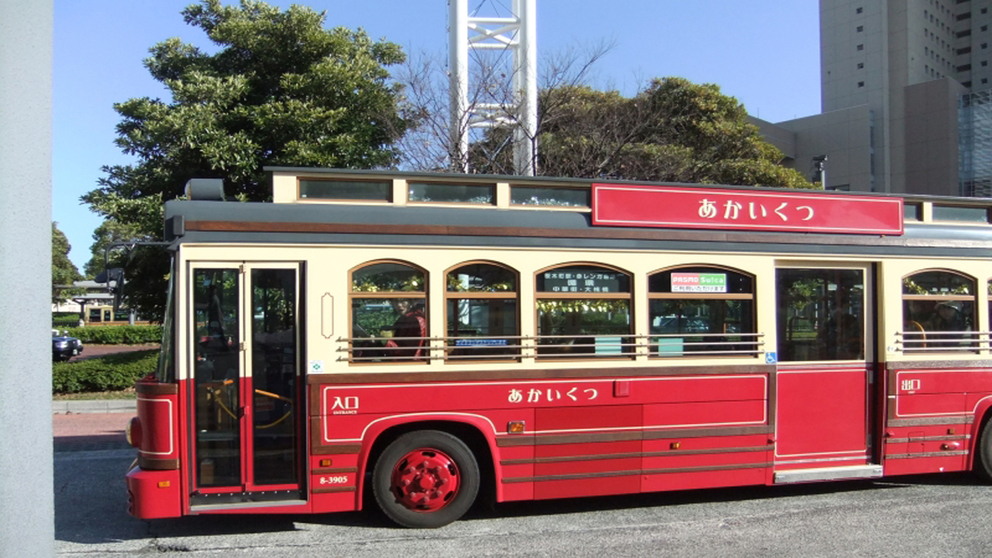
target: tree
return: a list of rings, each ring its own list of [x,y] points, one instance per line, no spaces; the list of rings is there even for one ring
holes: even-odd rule
[[[603,43],[580,50],[573,48],[546,56],[541,63],[537,141],[538,161],[537,174],[550,176],[814,188],[800,173],[778,165],[784,156],[773,146],[763,140],[756,126],[748,124],[746,110],[735,98],[723,95],[715,84],[698,85],[681,78],[655,79],[630,99],[615,91],[598,91],[584,84],[596,62],[611,49],[611,44]],[[451,170],[456,151],[451,145],[448,85],[444,65],[428,55],[421,55],[402,68],[399,78],[405,85],[407,111],[416,116],[415,125],[401,140],[403,165],[415,170]],[[513,104],[512,75],[506,75],[501,50],[487,58],[472,51],[477,58],[468,102],[500,108],[495,116],[507,124],[491,128],[471,143],[469,157],[471,172],[514,175],[511,141],[512,127],[516,120]]]
[[[57,226],[57,222],[52,222],[52,284],[53,288],[52,303],[56,304],[68,300],[73,294],[78,294],[79,290],[56,288],[60,286],[71,286],[73,282],[82,279],[78,270],[68,257],[71,247],[65,234]]]
[[[114,105],[121,118],[116,142],[123,152],[138,159],[134,164],[107,166],[97,188],[82,197],[94,211],[149,238],[161,238],[163,201],[181,196],[186,182],[192,178],[224,178],[226,195],[243,200],[265,200],[271,195],[263,167],[269,165],[362,168],[390,166],[398,159],[393,143],[409,126],[397,109],[399,86],[390,82],[386,67],[405,60],[397,44],[372,41],[362,30],[324,29],[325,15],[295,4],[283,12],[260,1],[242,0],[239,6],[223,6],[219,0],[204,0],[181,11],[186,23],[203,30],[219,50],[211,55],[174,37],[152,47],[145,64],[152,76],[166,86],[172,97],[170,102],[144,97]],[[168,268],[162,251],[138,250],[127,274],[132,290],[126,293],[132,306],[149,316],[161,315]]]
[[[734,98],[722,94],[718,86],[710,84],[694,84],[682,78],[655,79],[634,97],[626,98],[615,91],[601,92],[585,86],[571,86],[542,90],[540,98],[539,171],[542,175],[608,179],[815,188],[798,172],[778,165],[783,156],[776,148],[763,140],[757,128],[747,122],[745,109]],[[510,134],[506,129],[496,129],[472,149],[478,172],[502,174],[508,171],[512,163],[507,153],[495,158],[488,155]]]
[[[398,142],[401,167],[421,171],[449,171],[463,167],[457,161],[461,156],[452,142],[451,134],[448,60],[435,53],[422,52],[412,56],[398,70],[396,80],[403,85],[404,99],[401,108],[412,124]],[[492,119],[511,124],[520,122],[514,99],[512,57],[509,51],[470,49],[470,89],[467,96],[468,106],[483,106]],[[596,62],[612,50],[614,44],[608,40],[549,52],[540,61],[540,90],[547,91],[575,87],[586,79]],[[503,157],[512,164],[512,149],[505,128],[481,134],[472,128],[467,128],[474,147],[470,159],[474,166],[500,160],[499,174],[513,174],[513,167],[502,168]],[[479,140],[491,134],[502,141],[491,145]],[[465,132],[469,119],[459,115],[460,133]],[[476,168],[473,172],[484,172]]]

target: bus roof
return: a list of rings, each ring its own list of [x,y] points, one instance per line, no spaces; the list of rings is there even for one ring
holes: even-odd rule
[[[534,247],[555,248],[799,252],[834,254],[947,255],[949,250],[962,257],[987,257],[992,255],[992,225],[988,222],[992,200],[985,199],[838,193],[789,189],[583,180],[554,178],[272,167],[273,202],[171,201],[166,203],[166,240],[176,243],[317,243]],[[701,225],[702,207],[685,227],[676,223],[624,226],[604,226],[595,219],[607,213],[597,204],[606,190],[652,196],[652,208],[665,209],[677,195],[703,194],[687,201],[694,212],[698,200],[719,201],[710,212],[728,214],[734,206],[756,224],[762,219],[780,221],[786,218],[785,204],[801,199],[788,208],[790,224],[813,216],[814,202],[870,203],[896,201],[898,209],[885,207],[890,222],[898,221],[898,228],[882,234],[851,229],[841,234],[828,229],[763,230],[745,226],[734,228],[718,223],[720,215]],[[849,218],[856,229],[864,218]],[[875,211],[873,204],[866,207],[869,216]]]

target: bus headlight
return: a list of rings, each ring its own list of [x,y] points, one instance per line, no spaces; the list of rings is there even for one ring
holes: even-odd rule
[[[138,417],[133,417],[126,426],[125,433],[127,442],[133,447],[138,448],[141,442],[141,436],[142,430],[140,421]]]

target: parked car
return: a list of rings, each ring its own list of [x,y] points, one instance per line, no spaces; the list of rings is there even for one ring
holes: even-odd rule
[[[68,331],[62,331],[61,333],[57,330],[53,330],[52,346],[53,348],[53,361],[67,361],[74,356],[81,354],[83,351],[83,344],[79,339],[68,336]]]

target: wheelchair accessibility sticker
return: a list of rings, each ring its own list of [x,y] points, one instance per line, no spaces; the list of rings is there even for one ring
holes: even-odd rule
[[[777,353],[775,352],[766,352],[765,354],[765,358],[766,364],[773,364],[777,363]]]

